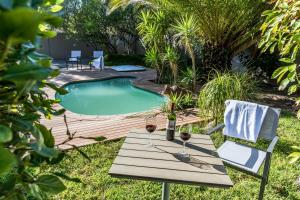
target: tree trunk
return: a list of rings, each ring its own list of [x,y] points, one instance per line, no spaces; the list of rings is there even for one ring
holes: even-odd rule
[[[107,41],[106,45],[110,52],[110,53],[117,54],[118,53],[117,49],[112,43],[108,42]]]
[[[226,48],[213,45],[209,44],[210,43],[205,43],[203,47],[202,54],[203,55],[202,62],[204,68],[208,69],[207,74],[210,70],[215,69],[224,72],[224,71],[232,69],[231,68],[231,60],[232,56],[230,51],[227,49]]]
[[[160,82],[160,72],[157,66],[156,68],[156,80],[155,81],[158,85]]]
[[[193,78],[193,89],[194,93],[196,89],[196,79],[197,81],[196,72],[196,64],[195,55],[193,50],[190,46],[189,49],[189,51],[188,49],[192,62]]]

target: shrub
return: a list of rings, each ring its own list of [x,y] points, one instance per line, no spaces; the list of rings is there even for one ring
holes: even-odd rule
[[[122,65],[128,65],[126,64],[133,65],[138,65],[145,66],[144,57],[143,55],[131,55],[113,54],[107,54],[105,57],[105,63],[107,66]]]
[[[187,89],[193,89],[193,82],[195,77],[198,77],[199,73],[198,74],[196,70],[196,75],[192,68],[188,67],[186,70],[181,71],[180,82],[179,84]]]
[[[198,104],[200,111],[200,115],[204,115],[212,117],[217,123],[221,118],[222,120],[225,107],[224,104],[227,99],[247,100],[251,99],[256,95],[254,95],[257,90],[257,82],[247,73],[242,74],[238,73],[224,73],[216,72],[213,79],[206,83],[201,90],[199,94],[198,100]]]
[[[175,110],[180,111],[178,110],[183,110],[188,108],[192,108],[196,106],[197,101],[191,93],[181,94],[172,93],[169,95],[170,101],[170,102],[175,103]],[[168,112],[168,104],[164,104],[161,109],[163,113],[164,112]]]
[[[0,199],[24,199],[29,196],[35,199],[44,199],[48,193],[57,193],[61,192],[66,188],[58,175],[53,172],[38,171],[36,174],[33,169],[44,163],[49,164],[54,164],[60,162],[64,155],[55,145],[55,141],[51,131],[44,126],[40,121],[41,117],[49,118],[54,115],[58,115],[64,112],[64,109],[56,110],[53,105],[58,102],[53,99],[49,99],[47,95],[44,91],[46,87],[54,89],[61,94],[68,92],[47,81],[47,80],[58,75],[59,72],[50,68],[51,64],[51,57],[37,53],[37,38],[43,37],[44,38],[54,37],[56,33],[51,30],[60,24],[61,19],[57,17],[51,12],[57,12],[62,8],[61,1],[16,1],[8,0],[0,2],[0,95],[0,187]]]
[[[62,179],[70,181],[79,182],[80,180],[68,176],[60,171],[44,171],[41,166],[58,164],[64,157],[66,152],[59,149],[51,130],[42,124],[41,118],[49,119],[54,116],[64,113],[64,109],[60,109],[54,106],[59,101],[49,98],[45,90],[52,89],[61,95],[68,93],[63,88],[59,88],[49,80],[59,74],[59,71],[51,69],[51,63],[52,59],[46,55],[38,53],[39,42],[41,38],[48,38],[53,37],[57,34],[52,30],[59,27],[61,20],[55,13],[61,10],[63,1],[59,0],[34,0],[36,1],[26,0],[19,1],[13,0],[0,1],[0,113],[0,199],[33,199],[35,200],[46,199],[49,194],[56,194],[61,192],[66,189]],[[67,127],[66,133],[68,138],[64,143],[69,141],[74,138],[74,133],[70,133]]]

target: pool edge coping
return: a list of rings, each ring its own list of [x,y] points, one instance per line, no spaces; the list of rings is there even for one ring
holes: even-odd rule
[[[140,81],[146,81],[151,83],[153,83],[148,80],[144,80],[143,78],[135,76],[129,76],[131,75],[126,76],[122,75],[111,75],[113,76],[109,76],[97,79],[83,80],[71,81],[63,84],[58,87],[62,87],[61,88],[71,84],[100,81],[113,79],[118,78],[132,78],[135,80],[130,80],[132,86],[139,89],[158,95],[163,97],[167,99],[168,100],[169,99],[168,96],[162,93],[157,92],[153,90],[150,90],[141,86],[138,86],[137,82]],[[76,113],[66,109],[59,103],[57,103],[58,106],[66,110],[65,112],[69,112],[76,115],[83,117],[93,118],[104,117],[102,118],[117,117],[126,117],[135,115],[140,114],[145,114],[151,112],[156,112],[160,111],[159,107],[155,108],[152,109],[147,111],[135,112],[123,114],[105,115],[89,115]],[[56,98],[56,92],[55,91],[54,98]]]

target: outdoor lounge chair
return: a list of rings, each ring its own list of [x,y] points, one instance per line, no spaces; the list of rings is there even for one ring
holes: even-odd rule
[[[233,168],[253,176],[257,178],[261,179],[260,191],[257,199],[262,200],[265,188],[265,186],[268,182],[268,178],[271,161],[272,152],[278,140],[276,133],[280,113],[280,109],[277,109],[269,107],[267,111],[261,126],[258,136],[258,138],[264,139],[268,141],[271,141],[266,151],[251,147],[247,145],[242,144],[228,140],[229,136],[224,136],[224,132],[223,130],[224,142],[217,150],[219,156],[226,165]],[[206,133],[210,135],[213,133],[224,128],[225,130],[225,124],[220,124],[210,130]],[[259,174],[259,170],[263,165],[263,171],[261,175]],[[258,120],[253,120],[251,122],[255,122]],[[241,115],[236,117],[242,117]]]
[[[93,51],[93,59],[90,63],[90,68],[91,70],[93,66],[95,68],[98,69],[103,70],[104,68],[104,58],[103,51]]]
[[[71,51],[71,57],[66,60],[66,66],[68,70],[68,65],[71,63],[73,67],[74,62],[77,66],[77,71],[79,68],[79,63],[81,67],[82,70],[81,54],[81,51]]]

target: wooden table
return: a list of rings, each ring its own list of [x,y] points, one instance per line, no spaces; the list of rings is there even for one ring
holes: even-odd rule
[[[211,187],[220,187],[227,188],[233,185],[222,162],[218,156],[212,141],[208,135],[197,134],[193,134],[191,138],[186,145],[187,152],[190,156],[185,158],[178,153],[182,150],[182,142],[177,135],[173,141],[167,141],[165,138],[165,131],[157,131],[152,134],[152,142],[155,146],[151,147],[147,146],[149,139],[148,133],[144,130],[134,130],[129,133],[112,165],[109,174],[113,177],[157,181],[163,182],[162,197],[163,200],[169,199],[169,183],[174,183],[198,185],[205,185]]]

